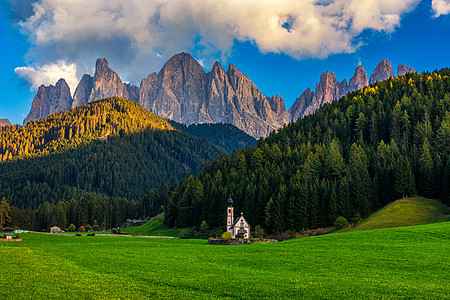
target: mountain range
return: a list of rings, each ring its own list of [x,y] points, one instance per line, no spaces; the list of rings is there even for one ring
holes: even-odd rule
[[[70,89],[66,81],[62,78],[54,85],[40,86],[32,104],[30,112],[24,121],[24,125],[33,120],[40,120],[51,114],[99,99],[114,96],[126,98],[136,101],[145,108],[158,115],[187,125],[202,123],[230,123],[256,138],[267,136],[270,132],[313,112],[324,104],[329,103],[351,92],[373,83],[394,77],[393,68],[389,61],[383,60],[378,64],[369,80],[362,65],[356,67],[354,74],[347,84],[347,79],[337,81],[335,74],[327,71],[322,74],[314,92],[309,87],[295,101],[291,108],[287,110],[283,99],[278,95],[269,97],[264,95],[250,79],[230,63],[226,72],[219,62],[214,63],[211,71],[206,73],[198,62],[189,53],[179,53],[169,59],[158,73],[152,73],[142,80],[139,87],[123,82],[117,73],[110,68],[106,59],[102,58],[97,59],[94,76],[86,74],[82,77],[72,97]],[[397,71],[398,76],[415,72],[412,68],[399,64]]]

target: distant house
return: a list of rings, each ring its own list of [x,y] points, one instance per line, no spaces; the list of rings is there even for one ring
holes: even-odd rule
[[[233,201],[230,196],[227,202],[228,203],[227,212],[227,225],[226,223],[227,231],[232,234],[232,238],[236,238],[236,235],[240,234],[246,239],[250,238],[250,226],[246,220],[245,219],[242,212],[241,211],[241,216],[239,216],[235,221],[234,218],[234,214]]]
[[[64,232],[61,230],[62,229],[56,226],[50,228],[50,233],[55,233]]]
[[[7,240],[12,240],[13,238],[13,234],[6,234],[4,235]]]

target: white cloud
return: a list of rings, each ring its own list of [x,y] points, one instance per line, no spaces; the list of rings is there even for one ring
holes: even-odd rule
[[[49,63],[57,58],[76,63],[80,72],[89,72],[96,57],[107,57],[116,64],[116,70],[121,74],[128,74],[126,79],[135,83],[151,71],[155,71],[174,53],[188,51],[196,57],[202,57],[206,63],[217,58],[225,62],[232,52],[235,40],[254,43],[263,52],[284,53],[298,59],[305,57],[313,57],[324,58],[331,54],[340,53],[352,53],[359,45],[358,36],[367,29],[389,33],[399,26],[402,14],[413,9],[419,0],[338,0],[332,1],[302,0],[159,0],[83,0],[71,1],[49,0],[39,0],[33,4],[34,14],[19,24],[34,46],[30,51],[29,55]]]
[[[23,78],[29,82],[33,91],[43,84],[48,85],[55,85],[59,79],[64,78],[69,86],[72,94],[73,94],[76,87],[78,83],[78,79],[76,69],[76,65],[72,63],[69,64],[61,60],[54,64],[49,64],[41,66],[33,67],[17,67],[15,70],[16,74]]]
[[[435,17],[439,17],[441,15],[446,15],[450,13],[450,0],[432,0],[432,8],[435,13]]]

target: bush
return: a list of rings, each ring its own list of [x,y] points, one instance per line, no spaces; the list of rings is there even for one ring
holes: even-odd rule
[[[203,220],[200,226],[200,230],[205,233],[207,233],[209,229],[209,227],[205,220]]]
[[[354,218],[353,216],[352,221],[354,224],[358,224],[361,220],[362,218],[360,212],[358,212],[360,211],[356,212]]]
[[[349,223],[348,223],[347,219],[341,216],[337,218],[334,224],[334,226],[338,229],[340,229],[344,227],[348,226]]]
[[[263,228],[259,225],[258,224],[255,228],[255,229],[252,235],[253,236],[257,238],[264,238],[265,234],[265,232]]]
[[[223,230],[220,226],[219,228],[217,228],[214,232],[214,237],[218,238],[221,237],[224,231]]]
[[[121,234],[122,232],[121,233],[121,228],[112,228],[112,232],[115,234]]]
[[[84,226],[80,226],[79,228],[79,232],[85,232],[85,227]]]
[[[74,232],[76,230],[76,226],[74,224],[70,224],[68,228],[68,229],[70,232]]]
[[[86,229],[85,227],[86,231],[91,232],[93,230],[92,225],[91,227],[89,223],[87,226],[86,224]]]
[[[225,241],[229,243],[231,241],[232,235],[230,232],[224,232],[221,237],[223,241]]]
[[[93,228],[94,231],[99,231],[100,229],[99,225],[94,225]]]

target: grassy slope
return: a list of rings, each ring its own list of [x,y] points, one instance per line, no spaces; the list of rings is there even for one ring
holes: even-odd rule
[[[347,231],[355,231],[375,229],[386,228],[400,227],[404,226],[419,225],[434,223],[446,221],[448,219],[444,214],[447,209],[446,205],[439,201],[418,196],[409,198],[397,200],[384,207],[363,221],[356,227],[344,229]]]
[[[151,236],[163,236],[178,237],[187,234],[191,231],[191,228],[168,228],[163,224],[164,220],[164,216],[160,215],[154,219],[144,224],[139,226],[131,227],[125,229],[122,231],[132,235]]]
[[[23,234],[24,241],[20,243],[0,242],[0,299],[43,298],[49,299],[124,298],[130,299],[147,298],[239,298],[243,299],[296,298],[358,299],[403,298],[441,299],[450,297],[450,262],[448,258],[450,251],[450,222],[426,225],[355,232],[304,238],[279,243],[239,246],[221,246],[207,245],[204,240],[149,239],[132,237],[73,237],[32,234]]]

